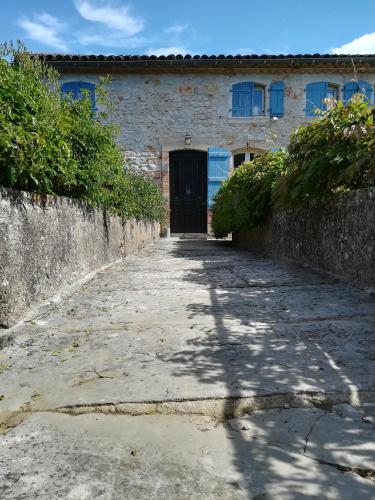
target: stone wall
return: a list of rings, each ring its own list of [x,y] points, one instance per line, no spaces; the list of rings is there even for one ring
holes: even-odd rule
[[[244,232],[234,235],[234,242],[240,247],[289,259],[311,267],[332,273],[358,286],[365,288],[375,288],[375,188],[355,190],[338,195],[325,203],[312,202],[295,209],[274,212],[267,224],[253,231]]]
[[[81,202],[67,198],[47,196],[0,188],[0,325],[10,326],[19,320],[32,308],[89,273],[130,254],[158,239],[160,228],[158,223],[133,221],[122,222],[120,218],[112,216],[102,210],[93,210]]]

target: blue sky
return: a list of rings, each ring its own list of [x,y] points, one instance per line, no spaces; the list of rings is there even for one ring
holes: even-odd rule
[[[299,0],[141,0],[3,0],[1,7],[0,30],[2,41],[22,39],[30,50],[42,52],[112,54],[145,54],[196,53],[200,54],[275,53],[375,53],[375,0],[365,0],[355,3],[344,0],[315,0],[311,2]]]

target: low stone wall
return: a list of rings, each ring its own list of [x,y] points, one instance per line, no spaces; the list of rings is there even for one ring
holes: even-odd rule
[[[113,262],[134,252],[158,239],[160,230],[159,223],[135,221],[122,222],[121,218],[110,215],[103,210],[93,210],[80,201],[67,198],[55,197],[0,188],[0,325],[8,327],[20,320],[30,308],[39,304],[69,285],[107,264]]]
[[[311,202],[297,208],[280,211],[275,211],[269,221],[262,227],[252,231],[234,234],[234,242],[240,247],[293,260],[304,265],[332,273],[357,286],[368,288],[375,288],[375,188],[355,190],[337,195],[326,202]]]

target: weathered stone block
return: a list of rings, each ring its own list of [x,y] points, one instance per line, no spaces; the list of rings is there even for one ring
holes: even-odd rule
[[[375,288],[375,188],[353,190],[346,193],[339,194],[324,202],[310,202],[297,208],[279,211],[274,211],[268,223],[254,230],[241,232],[234,235],[234,241],[240,247],[291,259],[299,263],[318,269],[332,273],[360,287],[369,288]]]

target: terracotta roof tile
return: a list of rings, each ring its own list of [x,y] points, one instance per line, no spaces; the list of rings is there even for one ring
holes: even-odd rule
[[[267,54],[225,55],[221,54],[217,55],[208,55],[204,54],[200,55],[185,54],[153,55],[100,55],[56,54],[40,53],[33,55],[60,68],[67,67],[71,65],[77,66],[81,63],[85,66],[90,66],[93,62],[97,67],[101,64],[132,68],[154,66],[161,67],[163,66],[168,67],[172,66],[181,67],[214,67],[257,66],[266,64],[283,66],[294,65],[341,65],[345,66],[352,65],[353,61],[357,64],[375,65],[375,54],[354,55],[346,54]]]

